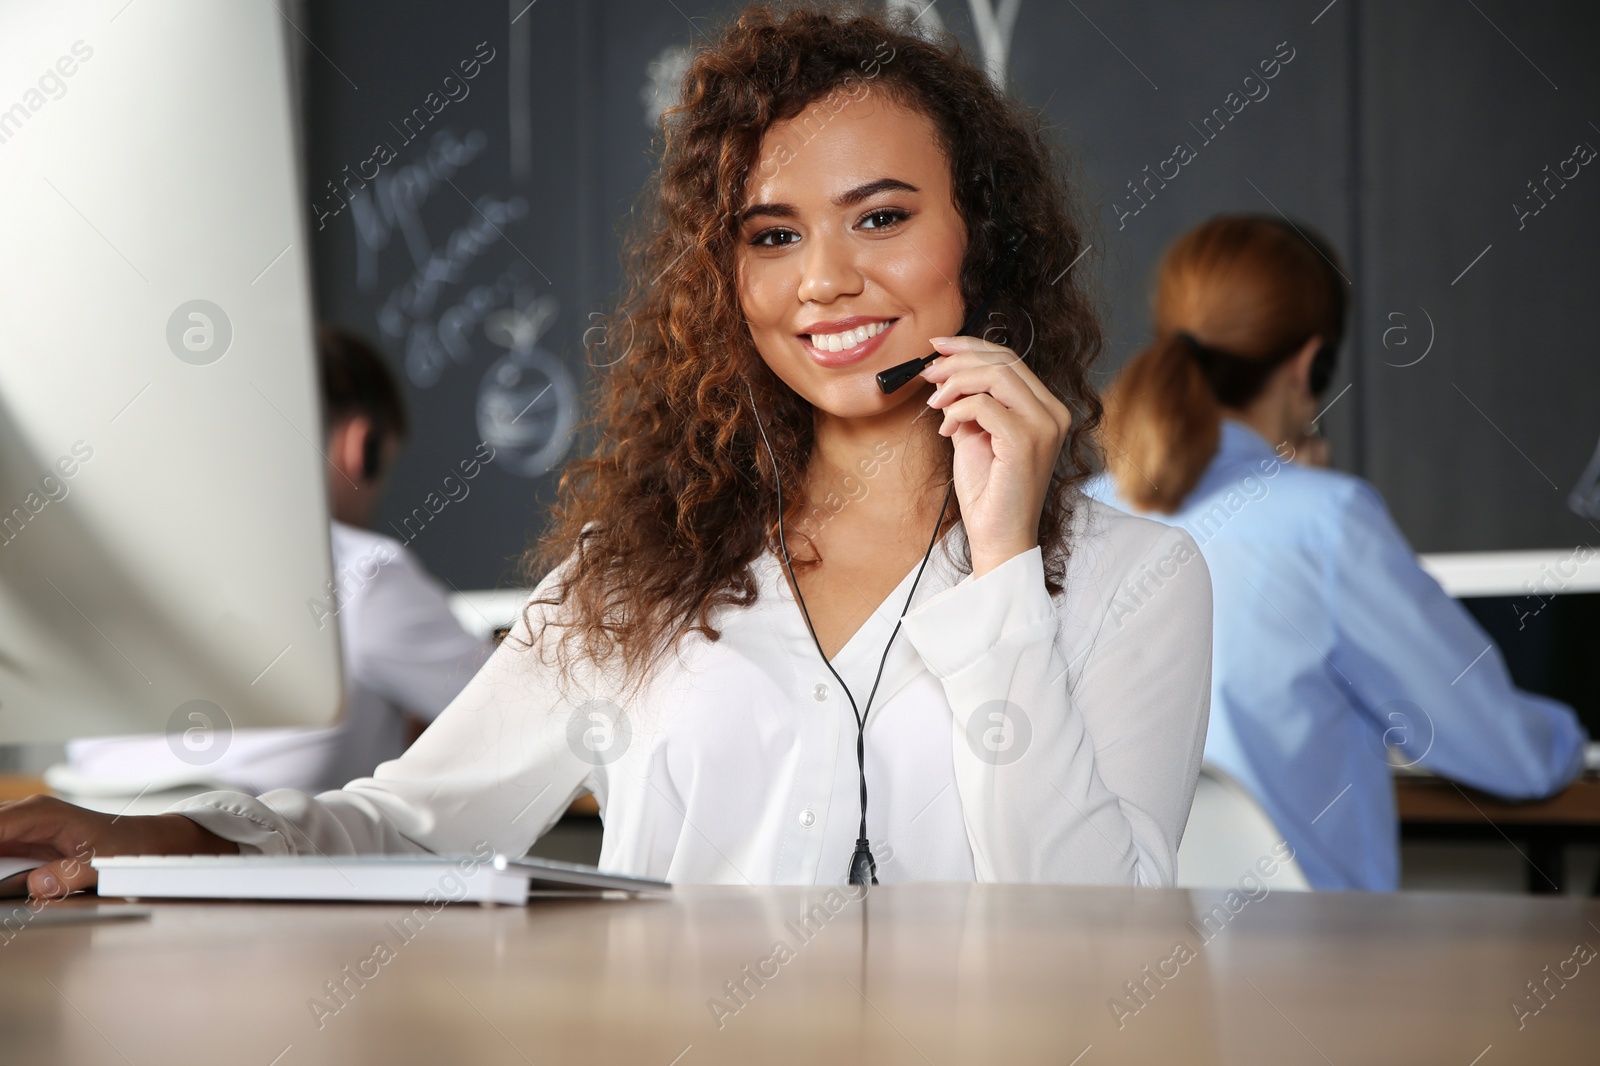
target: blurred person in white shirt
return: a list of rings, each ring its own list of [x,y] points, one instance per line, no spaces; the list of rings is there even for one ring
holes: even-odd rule
[[[78,739],[68,744],[66,766],[53,768],[48,778],[56,789],[84,794],[218,784],[252,790],[291,788],[317,792],[372,773],[379,763],[398,757],[455,696],[489,656],[493,644],[466,631],[450,611],[445,588],[398,539],[366,529],[408,429],[399,387],[380,354],[355,333],[325,324],[317,332],[319,378],[323,403],[334,580],[325,599],[309,605],[321,624],[338,624],[344,677],[344,708],[337,722],[327,727],[230,730],[212,758],[180,757],[164,735]]]

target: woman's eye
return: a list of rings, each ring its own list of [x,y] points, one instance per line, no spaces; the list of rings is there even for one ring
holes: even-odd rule
[[[799,239],[799,235],[790,230],[780,229],[770,229],[761,232],[752,237],[750,242],[753,246],[768,247],[784,247]]]
[[[908,218],[909,214],[901,209],[880,209],[871,212],[864,216],[860,223],[864,228],[877,229],[886,229]]]

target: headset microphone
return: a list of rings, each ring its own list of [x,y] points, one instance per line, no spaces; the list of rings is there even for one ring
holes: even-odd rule
[[[375,481],[381,471],[382,461],[381,453],[382,441],[380,430],[376,423],[369,419],[369,424],[363,441],[361,478],[367,483]]]
[[[1015,271],[1019,253],[1027,238],[1025,231],[1013,228],[1006,231],[1002,249],[991,284],[974,312],[962,326],[959,335],[974,335],[981,326],[996,295],[1010,280]],[[875,377],[883,394],[891,394],[911,381],[941,353],[935,352],[926,356],[913,359],[880,372]]]

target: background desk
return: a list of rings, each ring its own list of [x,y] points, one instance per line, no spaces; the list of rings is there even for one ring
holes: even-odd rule
[[[7,801],[25,798],[34,795],[49,792],[42,778],[34,775],[0,773],[0,801]]]
[[[1585,776],[1548,799],[1524,802],[1509,802],[1447,780],[1431,777],[1399,777],[1396,782],[1396,803],[1403,836],[1407,839],[1440,839],[1508,841],[1522,853],[1530,893],[1558,893],[1566,890],[1566,846],[1571,843],[1600,841],[1600,778]],[[1600,877],[1590,893],[1600,896]]]
[[[834,896],[830,915],[824,888],[682,888],[667,901],[547,901],[524,908],[450,907],[420,920],[405,943],[394,932],[408,909],[399,905],[155,904],[149,922],[23,928],[0,952],[0,1063],[295,1065],[311,1063],[443,1064],[622,1063],[632,1066],[696,1066],[707,1063],[1040,1064],[1195,1063],[1479,1064],[1591,1062],[1600,1040],[1600,959],[1586,965],[1521,1027],[1510,1005],[1584,942],[1600,946],[1600,905],[1584,900],[1523,897],[1271,893],[1228,914],[1224,892],[921,884],[880,886],[862,903]],[[328,989],[374,957],[380,943],[393,954],[335,1000]],[[1153,978],[1181,940],[1196,956]],[[750,977],[742,1004],[728,993],[749,967]],[[1208,942],[1195,928],[1220,905]],[[796,932],[803,914],[816,907],[809,937]],[[1146,981],[1145,1004],[1130,997],[1129,982]],[[780,941],[794,957],[770,962]]]

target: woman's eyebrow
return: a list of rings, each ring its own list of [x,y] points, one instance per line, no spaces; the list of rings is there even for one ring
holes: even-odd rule
[[[846,208],[859,203],[881,192],[890,191],[921,192],[918,187],[899,179],[884,177],[859,185],[835,197],[832,202],[837,207]],[[741,214],[741,221],[746,221],[759,217],[794,218],[799,212],[792,204],[762,202],[747,206]]]
[[[907,182],[894,178],[884,177],[865,183],[847,191],[834,198],[833,203],[840,208],[853,206],[880,192],[893,191],[920,192],[919,188]]]
[[[794,206],[786,203],[767,203],[763,202],[747,206],[740,215],[741,223],[759,217],[792,218],[798,213]]]

